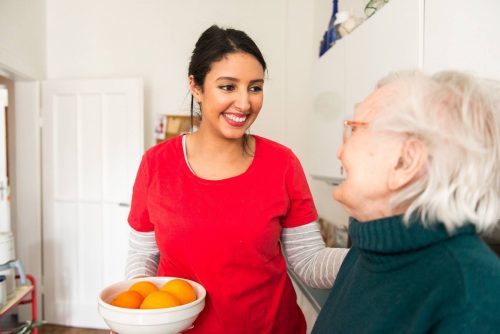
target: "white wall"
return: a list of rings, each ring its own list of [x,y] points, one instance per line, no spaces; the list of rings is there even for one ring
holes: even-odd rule
[[[209,1],[197,0],[180,3],[175,1],[153,0],[144,1],[130,0],[47,0],[47,79],[61,79],[139,76],[144,78],[145,88],[145,143],[147,148],[153,144],[153,122],[157,113],[187,113],[189,100],[187,81],[187,69],[190,55],[197,39],[203,30],[213,23],[244,30],[256,41],[268,63],[269,74],[265,86],[265,103],[259,118],[253,127],[252,132],[281,142],[291,147],[300,159],[307,173],[308,167],[308,114],[312,108],[311,93],[311,68],[317,56],[320,39],[331,15],[332,2],[325,0],[257,0],[248,2],[213,0]],[[309,180],[320,215],[331,221],[344,223],[348,220],[340,207],[334,203],[331,197],[332,187],[317,181]],[[357,0],[339,4],[339,8],[362,15],[363,1]]]
[[[285,93],[286,51],[285,44],[286,0],[274,0],[234,1],[212,0],[175,1],[155,0],[140,1],[134,0],[47,0],[47,79],[76,78],[97,78],[133,76],[143,77],[145,85],[145,142],[147,147],[153,144],[153,122],[157,113],[188,113],[188,99],[187,71],[190,55],[200,34],[212,24],[244,30],[253,38],[260,48],[268,64],[269,76],[265,86],[265,101],[263,109],[252,131],[282,142],[285,134]]]
[[[286,111],[284,116],[285,130],[285,137],[283,143],[292,148],[306,170],[308,167],[307,155],[308,117],[312,104],[310,86],[312,65],[316,56],[315,49],[316,45],[312,39],[314,23],[314,6],[313,2],[306,0],[288,0],[286,28],[286,50],[284,59],[287,65],[284,75],[285,87],[285,99],[284,103]]]
[[[24,78],[40,79],[44,77],[45,61],[45,0],[0,0],[0,64],[1,74],[9,77],[11,73]]]
[[[309,182],[319,216],[338,227],[347,227],[348,219],[348,215],[338,203],[334,201],[332,195],[334,187],[323,181],[319,181],[311,178]],[[316,0],[314,2],[313,14],[312,35],[311,39],[312,43],[311,47],[314,51],[313,60],[313,64],[319,57],[319,46],[324,33],[327,28],[333,9],[332,1]],[[364,17],[364,12],[365,0],[346,0],[344,1],[339,1],[339,10],[349,11],[350,13],[359,17]],[[308,84],[308,95],[312,97],[312,91],[310,90],[312,86],[311,81],[315,79],[310,77]],[[312,157],[307,155],[302,161],[309,161]],[[312,110],[313,105],[311,100],[308,110]],[[333,149],[328,154],[337,155]],[[311,127],[310,131],[315,131]],[[338,136],[343,135],[339,132]]]

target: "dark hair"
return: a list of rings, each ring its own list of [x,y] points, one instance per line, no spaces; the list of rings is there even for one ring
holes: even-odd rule
[[[214,25],[204,31],[198,40],[192,54],[189,66],[188,75],[193,75],[195,83],[202,88],[207,74],[210,70],[213,63],[221,60],[226,54],[240,52],[248,53],[256,58],[262,66],[264,71],[267,69],[265,60],[257,46],[254,42],[245,32],[229,28],[224,29]]]
[[[193,76],[195,84],[203,90],[204,83],[207,73],[211,70],[212,64],[219,61],[227,54],[241,52],[247,53],[255,57],[262,66],[265,73],[267,68],[266,63],[262,54],[255,43],[245,32],[230,28],[225,29],[221,28],[216,25],[213,25],[205,30],[199,38],[192,53],[191,60],[189,65],[188,74]],[[193,96],[191,96],[191,130],[193,127],[193,109],[194,103]],[[244,138],[244,145],[246,145],[246,135]]]

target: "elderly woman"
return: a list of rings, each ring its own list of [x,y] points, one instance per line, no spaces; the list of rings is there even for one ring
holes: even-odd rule
[[[492,229],[500,217],[500,90],[497,82],[477,79],[458,72],[443,72],[430,77],[418,72],[406,72],[393,75],[381,81],[376,90],[358,106],[353,120],[345,121],[344,142],[337,154],[347,175],[345,181],[334,191],[334,197],[352,216],[349,227],[352,247],[342,265],[331,293],[314,326],[313,333],[499,333],[500,327],[500,260],[477,235]]]

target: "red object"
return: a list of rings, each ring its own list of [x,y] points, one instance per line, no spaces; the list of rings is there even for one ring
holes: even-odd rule
[[[31,282],[32,289],[27,291],[24,295],[20,296],[17,302],[7,309],[2,312],[0,316],[8,312],[17,305],[26,304],[31,304],[31,311],[32,315],[31,319],[34,323],[37,319],[36,290],[36,281],[34,277],[30,274],[26,274],[26,278]],[[39,329],[35,328],[32,331],[33,334],[37,334]],[[30,293],[30,299],[24,298]],[[16,275],[16,279],[18,279],[21,277],[18,275]]]
[[[30,274],[26,274],[26,278],[30,281],[32,286],[33,286],[33,290],[31,290],[31,299],[24,299],[18,304],[31,304],[32,317],[32,321],[35,322],[37,319],[37,309],[36,288],[36,282],[35,278],[31,275]],[[32,331],[33,334],[37,334],[39,329],[35,328]],[[15,278],[19,278],[18,274]]]
[[[216,181],[201,179],[191,172],[185,160],[182,145],[182,135],[155,146],[144,155],[135,183],[129,222],[135,230],[145,232],[154,230],[161,255],[160,265],[158,271],[158,276],[176,276],[200,282],[207,290],[206,305],[189,333],[281,333],[286,334],[305,333],[306,327],[304,317],[296,302],[296,295],[287,272],[280,245],[281,227],[294,227],[316,221],[317,215],[302,167],[290,149],[269,140],[256,136],[256,149],[253,161],[247,171],[238,176]]]

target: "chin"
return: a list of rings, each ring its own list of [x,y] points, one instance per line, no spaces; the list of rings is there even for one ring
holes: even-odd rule
[[[333,191],[332,195],[333,199],[341,204],[342,204],[343,190],[343,184],[342,183]]]
[[[246,131],[225,131],[224,130],[223,135],[226,139],[233,140],[238,140],[242,138],[244,136],[245,132]]]
[[[250,126],[244,126],[240,128],[232,127],[225,127],[221,129],[223,136],[229,139],[239,139],[243,137],[247,131],[249,127]]]
[[[346,198],[344,195],[343,189],[342,188],[342,184],[335,189],[332,195],[333,199],[339,204],[340,204],[345,211],[350,215],[348,216],[352,216],[352,211],[350,210],[350,206],[346,202]]]

